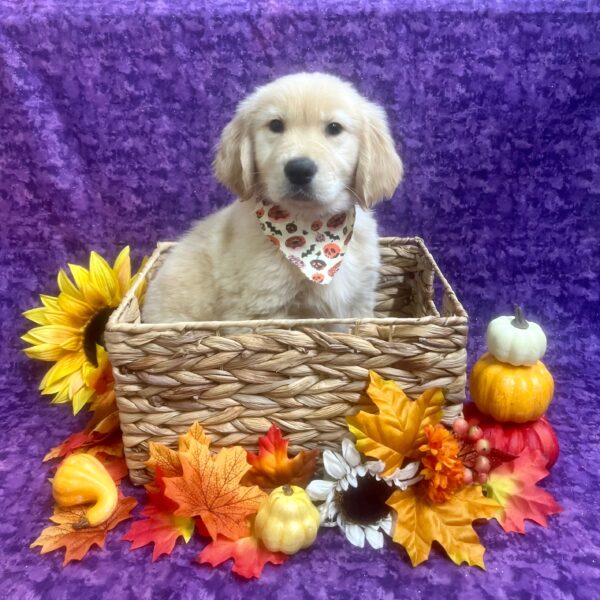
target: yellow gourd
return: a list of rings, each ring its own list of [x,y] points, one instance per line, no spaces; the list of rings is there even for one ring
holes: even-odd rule
[[[472,370],[470,380],[470,388],[471,396],[479,410],[483,413],[489,415],[499,422],[512,422],[521,423],[536,420],[545,413],[553,397],[554,385],[553,378],[542,362],[538,360],[534,365],[527,365],[515,366],[500,361],[487,352],[477,361]]]
[[[58,505],[62,507],[70,507],[94,502],[86,513],[87,524],[92,527],[99,525],[109,519],[116,509],[118,500],[118,493],[116,485],[108,472],[101,462],[94,455],[82,454],[71,454],[62,462],[57,471],[52,483],[53,496]]]
[[[284,485],[272,491],[268,498],[263,502],[256,517],[254,526],[256,535],[270,552],[282,552],[288,554],[293,554],[311,545],[315,541],[320,522],[320,516],[319,512],[303,489],[296,486]]]

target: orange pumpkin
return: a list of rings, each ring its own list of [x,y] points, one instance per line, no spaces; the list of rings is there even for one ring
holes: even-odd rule
[[[523,423],[537,419],[545,413],[553,397],[554,387],[553,378],[541,361],[537,361],[534,365],[527,365],[515,366],[499,361],[489,353],[485,353],[477,362],[472,369],[470,380],[470,391],[475,404],[482,413],[489,415],[499,422],[510,422]]]

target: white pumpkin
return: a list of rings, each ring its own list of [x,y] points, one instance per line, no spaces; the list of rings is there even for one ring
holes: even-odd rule
[[[516,366],[533,365],[542,358],[546,351],[547,341],[544,332],[538,324],[526,321],[520,307],[515,306],[515,316],[501,316],[491,321],[487,329],[487,343],[489,352],[498,360]]]

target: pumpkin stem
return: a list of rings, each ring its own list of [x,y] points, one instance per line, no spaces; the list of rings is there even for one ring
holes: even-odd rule
[[[526,329],[529,327],[529,323],[525,320],[522,309],[519,305],[515,305],[514,309],[515,313],[515,318],[511,321],[511,325],[519,329]]]
[[[294,494],[293,490],[289,484],[285,484],[282,488],[284,495],[289,496],[293,495]]]

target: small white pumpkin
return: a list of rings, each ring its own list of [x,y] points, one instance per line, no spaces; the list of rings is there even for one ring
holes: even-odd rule
[[[538,324],[526,321],[520,307],[515,306],[515,316],[501,316],[491,321],[487,329],[487,343],[489,351],[497,360],[516,366],[533,365],[545,355],[547,344],[546,336]]]

